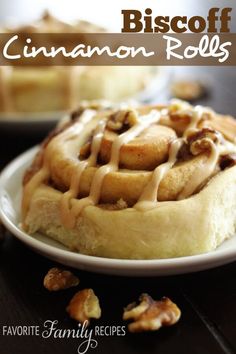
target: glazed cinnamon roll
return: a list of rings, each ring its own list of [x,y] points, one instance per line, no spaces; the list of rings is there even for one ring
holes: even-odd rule
[[[114,101],[118,101],[137,94],[148,86],[158,71],[157,67],[137,66],[63,66],[63,62],[56,66],[56,58],[51,59],[55,65],[46,67],[42,65],[40,57],[34,58],[35,67],[22,67],[0,66],[0,114],[4,112],[4,116],[11,116],[7,113],[37,112],[52,112],[70,110],[76,108],[78,101],[83,100],[106,99]],[[105,29],[86,21],[80,21],[70,24],[61,21],[46,12],[43,17],[34,23],[21,27],[2,29],[1,31],[7,33],[14,34],[18,33],[37,34],[41,33],[43,37],[39,40],[38,47],[44,45],[48,45],[56,46],[50,34],[60,33],[61,45],[65,45],[69,39],[63,35],[70,33],[105,33]],[[25,44],[19,41],[14,44],[14,49],[13,54],[17,53],[21,53],[22,49]]]
[[[211,251],[235,233],[236,213],[236,146],[235,141],[236,123],[232,117],[219,115],[212,110],[201,106],[194,107],[184,102],[176,100],[165,106],[138,106],[134,107],[84,106],[73,113],[70,120],[51,134],[43,143],[34,161],[25,174],[22,206],[23,226],[31,235],[38,231],[60,242],[77,252],[104,257],[134,259],[150,259],[186,256]]]

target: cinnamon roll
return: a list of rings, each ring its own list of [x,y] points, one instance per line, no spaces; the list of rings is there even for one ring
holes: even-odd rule
[[[235,141],[236,123],[232,117],[220,115],[208,108],[200,106],[194,107],[182,101],[175,100],[168,105],[130,106],[114,107],[85,105],[72,114],[70,120],[51,134],[43,143],[31,166],[25,173],[22,207],[23,228],[32,235],[38,231],[62,243],[74,251],[86,254],[104,257],[134,259],[148,259],[176,257],[198,254],[213,250],[225,240],[234,234],[236,221],[236,145]]]
[[[9,117],[8,113],[37,112],[50,112],[63,111],[76,108],[77,102],[80,100],[106,99],[116,101],[132,96],[145,89],[157,73],[157,68],[145,66],[122,66],[50,66],[46,67],[41,65],[40,57],[34,60],[36,66],[32,67],[22,66],[17,67],[5,66],[0,67],[0,111]],[[44,45],[51,43],[55,45],[52,40],[50,34],[60,33],[61,45],[65,44],[67,40],[63,33],[104,33],[105,29],[86,21],[79,21],[73,24],[69,24],[61,21],[47,13],[41,19],[32,24],[21,27],[1,29],[3,33],[22,34],[20,33],[34,34],[41,33],[43,36],[39,44]],[[22,50],[22,43],[18,42],[14,43],[14,53],[20,53],[19,47]],[[56,64],[56,58],[53,58],[53,63]]]

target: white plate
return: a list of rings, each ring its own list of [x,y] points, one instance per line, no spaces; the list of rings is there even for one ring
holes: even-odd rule
[[[65,111],[56,111],[54,112],[28,113],[0,113],[0,126],[1,130],[9,131],[13,131],[17,130],[19,133],[30,134],[46,132],[53,128],[59,120],[69,113]],[[126,98],[128,101],[129,99],[136,100],[140,102],[146,102],[154,100],[157,96],[159,100],[163,99],[161,95],[165,92],[165,90],[170,80],[172,72],[171,68],[167,67],[160,67],[155,74],[150,82],[145,89],[141,91],[137,94],[131,97]]]
[[[167,275],[192,272],[211,268],[231,262],[236,260],[236,235],[225,242],[216,250],[212,252],[200,255],[186,257],[156,260],[126,260],[102,258],[91,256],[87,256],[70,251],[58,243],[40,234],[31,236],[22,231],[19,226],[20,218],[20,206],[22,187],[22,177],[26,168],[31,162],[38,148],[36,147],[21,155],[17,158],[5,168],[0,177],[0,217],[7,228],[19,239],[35,251],[46,257],[66,265],[85,270],[102,273],[121,275],[143,276],[162,275]]]

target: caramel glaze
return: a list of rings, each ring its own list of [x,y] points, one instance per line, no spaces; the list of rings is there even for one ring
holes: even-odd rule
[[[161,109],[151,109],[148,114],[137,115],[137,121],[123,133],[116,135],[112,142],[109,160],[105,165],[97,166],[101,146],[105,132],[108,118],[104,113],[104,118],[96,120],[96,111],[89,109],[85,110],[77,121],[51,140],[45,148],[43,162],[41,167],[25,186],[23,201],[23,218],[25,218],[30,205],[30,199],[36,188],[42,183],[46,183],[50,177],[50,164],[56,150],[58,144],[64,144],[68,158],[72,164],[72,170],[69,189],[62,196],[60,204],[60,214],[63,225],[67,228],[74,228],[78,217],[85,207],[99,204],[103,184],[105,176],[119,170],[120,151],[123,146],[142,134],[150,126],[166,119],[170,113],[166,107]],[[153,170],[150,178],[139,198],[133,206],[136,210],[142,211],[146,211],[162,205],[158,200],[157,196],[159,187],[161,182],[170,169],[178,162],[178,157],[181,147],[185,144],[189,143],[189,137],[199,133],[202,130],[198,128],[204,114],[209,114],[208,110],[198,106],[194,108],[178,101],[179,109],[182,115],[188,114],[189,122],[182,135],[173,139],[170,143],[167,161],[162,163]],[[209,129],[202,140],[196,141],[192,143],[192,156],[196,155],[202,151],[206,154],[206,158],[202,160],[202,163],[195,169],[193,174],[178,196],[177,201],[193,195],[213,174],[221,157],[236,153],[236,148],[234,144],[225,140],[221,134]],[[80,190],[81,177],[83,173],[88,167],[94,167],[96,170],[92,178],[89,195],[83,198],[77,199],[76,203],[73,203],[73,199],[78,197]],[[84,160],[79,160],[79,150],[91,134],[91,128],[93,131],[93,135],[88,157]],[[80,138],[78,145],[73,142]]]

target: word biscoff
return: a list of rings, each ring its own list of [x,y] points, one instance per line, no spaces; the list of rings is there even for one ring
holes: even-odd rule
[[[159,16],[153,17],[151,8],[147,8],[145,11],[145,16],[140,10],[122,10],[121,12],[123,16],[123,25],[122,32],[141,32],[141,31],[149,33],[166,33],[170,31],[177,33],[183,33],[189,31],[196,33],[200,33],[205,31],[209,33],[226,33],[230,32],[229,25],[231,18],[230,14],[233,8],[213,8],[209,9],[207,18],[199,16],[194,16],[188,19],[188,16],[176,16],[172,18],[169,16]],[[218,30],[217,21],[220,25],[220,29]]]

